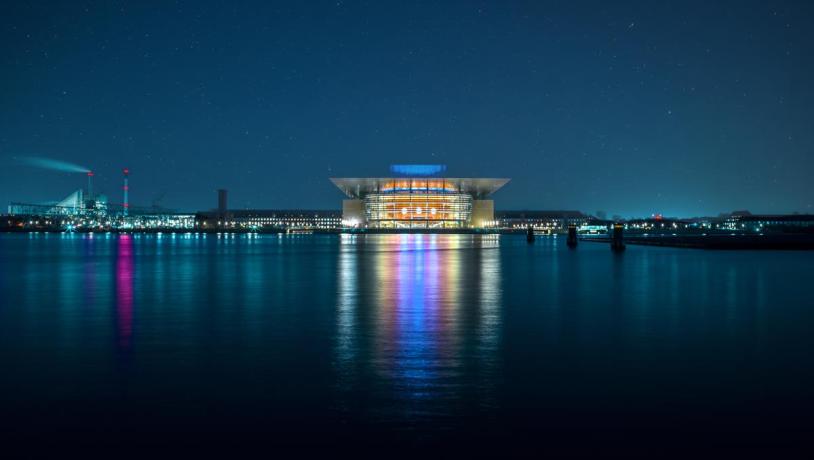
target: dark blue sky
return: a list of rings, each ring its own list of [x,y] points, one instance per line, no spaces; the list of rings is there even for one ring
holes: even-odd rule
[[[19,162],[20,155],[40,156],[78,163],[97,171],[97,187],[119,201],[120,167],[131,169],[131,202],[144,205],[164,194],[162,205],[189,210],[214,208],[217,187],[229,188],[231,208],[339,208],[342,196],[327,179],[332,176],[387,176],[389,163],[446,163],[449,176],[507,176],[513,180],[495,195],[497,209],[575,209],[625,215],[702,215],[747,208],[755,212],[814,212],[814,63],[814,2],[747,1],[718,2],[403,2],[125,2],[3,2],[0,17],[0,202],[55,200],[85,184],[84,176],[37,169]]]

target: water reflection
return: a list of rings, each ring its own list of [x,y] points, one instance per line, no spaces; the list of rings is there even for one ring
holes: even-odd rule
[[[83,284],[84,302],[85,308],[89,308],[95,301],[97,278],[96,268],[97,262],[95,259],[95,249],[93,240],[88,238],[83,240],[83,252],[82,257],[84,268]]]
[[[118,349],[122,352],[126,352],[130,351],[132,345],[133,325],[133,244],[131,235],[120,235],[118,239],[116,262],[116,333]]]
[[[385,418],[398,414],[410,418],[427,416],[465,404],[480,405],[493,403],[490,399],[482,397],[495,383],[500,326],[501,278],[497,237],[473,235],[349,235],[341,238],[338,264],[337,333],[336,347],[340,389],[349,393],[365,391],[394,411],[377,414]]]

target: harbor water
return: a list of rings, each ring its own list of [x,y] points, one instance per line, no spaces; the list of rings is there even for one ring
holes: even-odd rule
[[[464,449],[509,449],[532,446],[540,450],[623,449],[798,449],[814,428],[814,304],[811,286],[814,258],[808,251],[717,251],[635,246],[615,255],[606,244],[582,244],[570,250],[564,237],[538,237],[529,245],[524,235],[263,235],[143,234],[0,234],[0,437],[17,446],[102,446],[125,442],[132,446],[194,446],[255,445],[299,447],[460,445]]]

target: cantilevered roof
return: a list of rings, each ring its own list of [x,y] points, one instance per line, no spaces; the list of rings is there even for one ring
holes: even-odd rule
[[[334,178],[330,179],[341,191],[351,198],[361,198],[366,194],[386,191],[397,192],[410,192],[419,193],[425,190],[432,192],[440,188],[439,192],[450,191],[472,194],[475,199],[483,198],[493,193],[509,182],[509,178],[454,178],[420,177],[413,178],[407,177],[389,177],[385,178]],[[416,184],[428,184],[426,188],[414,186]],[[401,185],[406,183],[411,185],[405,188]]]

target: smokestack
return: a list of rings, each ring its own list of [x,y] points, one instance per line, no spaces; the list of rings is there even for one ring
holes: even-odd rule
[[[92,180],[92,179],[94,175],[92,171],[88,171],[87,173],[88,181],[88,194],[87,198],[88,200],[92,200],[93,199]]]
[[[125,168],[123,170],[123,216],[128,217],[129,205],[128,194],[129,190],[128,179],[129,173],[129,169]]]
[[[223,189],[218,189],[218,218],[222,225],[226,226],[227,214],[227,190]]]
[[[223,189],[218,189],[218,212],[221,216],[225,216],[228,208],[227,205],[227,190]]]

